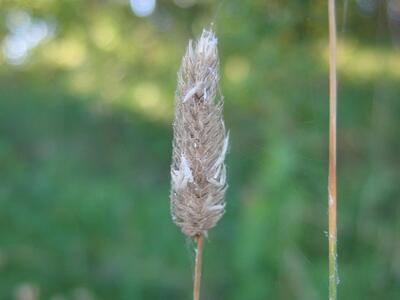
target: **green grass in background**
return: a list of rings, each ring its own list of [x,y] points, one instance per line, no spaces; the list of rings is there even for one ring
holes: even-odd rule
[[[169,170],[172,130],[171,125],[176,72],[188,40],[213,21],[219,40],[221,63],[222,91],[225,97],[225,119],[231,134],[231,147],[227,158],[229,181],[227,214],[210,234],[205,247],[202,292],[204,299],[262,300],[267,299],[323,299],[327,297],[327,140],[328,118],[327,61],[327,18],[325,4],[308,1],[224,1],[220,5],[212,1],[194,1],[192,6],[183,8],[171,1],[158,1],[155,12],[147,18],[137,18],[124,1],[22,1],[3,1],[0,5],[0,37],[3,47],[10,30],[6,25],[7,16],[16,10],[23,11],[54,26],[54,33],[31,50],[22,64],[10,64],[3,51],[0,58],[0,299],[22,299],[24,292],[35,290],[39,299],[164,299],[189,299],[191,294],[194,244],[185,240],[171,221],[169,211]],[[367,13],[350,1],[346,11],[338,3],[339,47],[338,173],[339,297],[345,299],[396,299],[400,297],[399,210],[399,177],[400,79],[398,50],[392,45],[385,6]]]

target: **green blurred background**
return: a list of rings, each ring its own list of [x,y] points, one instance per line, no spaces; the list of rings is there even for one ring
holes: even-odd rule
[[[171,221],[169,210],[169,191],[173,104],[177,70],[189,39],[198,36],[202,29],[213,23],[218,36],[221,61],[221,88],[225,98],[225,119],[231,134],[230,152],[227,158],[229,181],[227,213],[205,242],[202,300],[327,299],[327,142],[328,118],[327,13],[326,1],[282,1],[107,0],[0,0],[0,299],[34,300],[191,299],[194,247]],[[338,194],[340,299],[400,299],[400,138],[400,1],[338,1],[337,14],[339,40],[338,51],[339,93],[338,132]]]

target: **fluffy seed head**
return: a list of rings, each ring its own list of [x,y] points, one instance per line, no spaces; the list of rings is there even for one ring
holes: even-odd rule
[[[208,230],[214,227],[225,211],[225,204],[224,197],[227,186],[226,181],[226,170],[224,161],[228,146],[228,139],[222,115],[223,102],[218,90],[219,70],[219,64],[217,48],[217,40],[212,30],[204,30],[197,43],[190,42],[183,58],[181,67],[178,73],[178,82],[175,100],[175,115],[173,127],[174,131],[172,163],[171,168],[171,212],[173,220],[187,236],[193,237],[202,234],[206,234]]]

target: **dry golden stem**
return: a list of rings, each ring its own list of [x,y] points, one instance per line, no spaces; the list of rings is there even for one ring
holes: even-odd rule
[[[200,298],[200,293],[201,275],[202,261],[203,243],[203,239],[204,239],[203,235],[198,235],[195,237],[197,245],[195,263],[194,285],[193,294],[193,299],[195,300],[199,300]]]
[[[335,0],[328,0],[329,32],[329,50],[330,54],[329,65],[329,87],[330,91],[329,96],[330,109],[329,118],[329,166],[328,189],[328,216],[329,220],[328,229],[329,257],[329,300],[337,300],[338,269],[337,271],[337,239],[336,200],[336,159],[337,155],[336,150],[336,130],[337,126],[336,122],[337,110],[337,98],[336,45],[336,29],[335,6]]]

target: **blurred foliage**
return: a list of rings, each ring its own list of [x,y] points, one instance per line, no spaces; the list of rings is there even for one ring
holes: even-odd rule
[[[315,1],[234,1],[158,0],[154,13],[142,18],[134,15],[127,0],[102,1],[48,0],[2,0],[0,6],[0,156],[0,299],[90,300],[95,299],[191,299],[194,247],[171,222],[169,212],[169,167],[171,151],[171,125],[176,73],[189,38],[197,36],[202,28],[212,23],[219,37],[222,89],[225,96],[225,114],[232,140],[228,160],[229,182],[227,214],[211,233],[205,247],[202,299],[301,299],[327,299],[327,116],[327,28],[326,3]],[[339,297],[345,299],[400,299],[400,206],[399,169],[400,56],[397,47],[400,27],[392,1],[360,1],[338,2],[339,56],[339,208]],[[46,34],[25,50],[19,43],[21,13]]]

